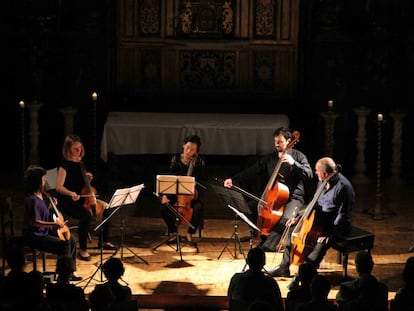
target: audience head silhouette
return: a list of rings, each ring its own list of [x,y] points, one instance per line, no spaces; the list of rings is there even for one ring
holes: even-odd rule
[[[326,276],[321,275],[317,275],[312,279],[311,286],[311,291],[312,299],[315,301],[322,301],[326,299],[331,289],[331,284],[329,280]]]
[[[6,259],[7,263],[12,271],[20,271],[24,270],[26,263],[26,259],[24,253],[23,247],[16,243],[12,243],[11,241],[8,246],[6,252]]]
[[[314,276],[317,275],[317,270],[314,264],[309,262],[305,262],[301,264],[298,269],[298,278],[302,285],[305,284],[310,284]]]
[[[265,264],[265,253],[263,249],[261,248],[256,247],[254,248],[253,248],[249,251],[247,256],[246,261],[252,271],[261,271]]]
[[[404,267],[402,275],[403,277],[404,282],[407,284],[414,284],[414,255],[413,257],[409,257],[406,261],[406,263]]]
[[[102,267],[104,275],[109,281],[118,280],[124,273],[124,267],[122,262],[119,258],[111,257],[104,263]]]
[[[369,274],[372,272],[374,265],[373,259],[370,253],[366,251],[360,251],[356,254],[355,259],[355,263],[356,269],[359,274]]]

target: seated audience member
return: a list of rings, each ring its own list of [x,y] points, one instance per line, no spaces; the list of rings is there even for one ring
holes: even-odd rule
[[[340,288],[336,296],[336,299],[339,305],[339,308],[342,309],[342,307],[346,302],[356,298],[360,296],[361,286],[361,281],[363,276],[367,275],[371,275],[374,265],[373,259],[370,253],[364,250],[358,252],[355,257],[355,264],[358,277],[354,280],[343,282],[340,284]],[[388,288],[385,284],[381,282],[377,282],[375,286],[376,296],[376,303],[382,306],[383,310],[387,310],[388,306]],[[365,285],[373,284],[373,282]]]
[[[311,286],[311,300],[307,302],[298,304],[295,310],[298,311],[333,311],[338,310],[338,306],[328,299],[328,295],[331,289],[331,284],[327,277],[322,275],[317,275],[312,279]]]
[[[89,294],[89,303],[91,311],[108,311],[113,304],[114,304],[115,298],[114,294],[112,292],[111,288],[107,287],[101,287],[103,286],[99,287],[95,287],[93,291]]]
[[[359,279],[359,292],[357,297],[347,301],[342,305],[342,311],[363,311],[367,310],[374,311],[388,311],[388,308],[382,304],[378,298],[378,281],[373,275],[369,274],[363,274]]]
[[[285,302],[285,307],[286,311],[294,311],[297,305],[301,303],[307,302],[311,300],[311,282],[313,278],[317,275],[317,270],[313,264],[308,262],[305,262],[300,265],[298,269],[298,273],[297,277],[299,282],[299,286],[290,290],[287,295]]]
[[[4,284],[4,288],[2,306],[4,310],[8,310],[7,307],[9,306],[13,306],[14,303],[19,302],[25,299],[25,295],[28,290],[28,280],[29,276],[27,272],[25,272],[26,264],[26,260],[23,248],[22,246],[14,242],[10,242],[7,246],[6,251],[6,261],[10,269],[9,273],[5,277]]]
[[[71,256],[67,255],[58,258],[55,271],[57,276],[56,283],[49,284],[46,289],[46,299],[52,307],[52,311],[68,311],[72,310],[87,311],[89,310],[89,305],[86,299],[84,289],[74,284],[70,283],[73,272],[73,264]]]
[[[273,306],[269,303],[265,301],[262,301],[258,300],[256,301],[255,301],[249,306],[248,311],[273,311]]]
[[[111,257],[102,265],[103,272],[107,280],[108,281],[102,284],[97,284],[94,289],[94,294],[90,303],[96,303],[100,304],[100,302],[94,301],[94,297],[103,295],[107,292],[110,292],[112,297],[107,297],[111,301],[109,310],[114,311],[121,310],[125,311],[130,310],[137,310],[138,308],[136,300],[132,300],[132,292],[129,286],[120,284],[120,280],[125,270],[122,262],[119,258]]]
[[[404,283],[402,287],[398,289],[398,290],[394,297],[390,302],[390,311],[406,311],[413,310],[414,302],[414,257],[409,257],[406,262],[402,273],[403,281]]]
[[[25,294],[25,299],[20,302],[21,310],[42,311],[52,311],[51,307],[45,298],[43,293],[45,286],[45,282],[43,274],[39,271],[34,270],[28,273],[28,287],[27,285],[28,290]],[[19,311],[19,308],[15,309]]]
[[[265,275],[263,268],[265,264],[265,253],[263,249],[256,247],[249,250],[246,261],[250,269],[243,272],[235,273],[231,278],[228,289],[229,309],[231,311],[240,311],[249,310],[250,305],[258,301],[267,303],[271,305],[272,310],[284,310],[283,303],[279,286],[276,280],[269,276]]]

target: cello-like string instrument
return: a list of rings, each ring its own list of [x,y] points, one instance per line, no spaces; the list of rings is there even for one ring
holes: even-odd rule
[[[337,174],[336,170],[327,177],[316,191],[312,200],[307,206],[302,216],[292,232],[291,237],[291,252],[290,254],[291,264],[298,265],[304,262],[307,257],[314,248],[321,233],[324,228],[323,225],[316,216],[316,211],[314,207],[330,179]]]
[[[71,235],[69,227],[66,225],[67,221],[66,222],[63,216],[57,208],[54,202],[52,197],[46,192],[44,191],[43,193],[48,199],[52,207],[54,212],[53,217],[54,222],[64,224],[64,225],[57,229],[57,234],[60,239],[61,240],[66,241],[70,240]]]
[[[90,181],[86,173],[86,169],[83,163],[84,162],[80,162],[85,185],[86,186],[82,189],[81,194],[85,198],[84,202],[83,207],[90,211],[91,215],[95,216],[96,220],[101,223],[103,217],[104,207],[102,203],[96,199],[96,190],[90,183]]]
[[[289,197],[289,190],[287,186],[277,180],[278,175],[282,164],[281,158],[294,146],[299,139],[300,135],[298,131],[294,131],[292,134],[293,138],[281,155],[270,178],[259,202],[257,207],[258,213],[257,227],[261,230],[261,235],[269,235],[272,229],[279,221],[283,214],[285,204]]]
[[[175,205],[175,206],[180,214],[181,214],[189,223],[192,217],[193,211],[193,210],[191,206],[192,201],[198,198],[198,194],[196,189],[194,189],[194,194],[192,195],[177,195],[177,201]],[[190,159],[189,166],[187,172],[187,176],[192,176],[192,175],[195,165],[197,159],[196,155]]]

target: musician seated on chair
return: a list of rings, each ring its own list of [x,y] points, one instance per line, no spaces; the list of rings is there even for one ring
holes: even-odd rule
[[[196,246],[193,240],[193,235],[199,226],[203,216],[203,202],[201,196],[204,188],[205,174],[205,160],[199,153],[201,142],[200,136],[192,135],[185,138],[182,147],[182,152],[176,154],[171,158],[169,168],[169,174],[180,176],[193,176],[196,182],[194,195],[163,195],[161,199],[161,214],[167,226],[169,235],[176,235],[179,224],[188,222],[194,227],[188,226],[186,238],[190,245]],[[181,219],[171,208],[175,208],[185,220]],[[168,241],[175,244],[174,236]]]
[[[83,159],[85,155],[85,150],[84,145],[80,137],[70,134],[65,137],[62,149],[62,154],[63,158],[57,168],[56,190],[58,194],[58,208],[67,216],[79,219],[78,227],[79,250],[78,255],[79,259],[87,261],[91,260],[91,257],[87,250],[87,246],[88,234],[91,228],[92,217],[95,217],[98,223],[107,217],[112,212],[107,207],[107,203],[97,198],[96,190],[91,184],[93,176],[92,173],[87,171]],[[100,245],[101,237],[97,246],[109,250],[116,250],[117,246],[108,241],[110,225],[110,220],[103,225],[102,232],[103,245]]]
[[[260,223],[258,212],[259,202],[254,200],[247,201],[252,213],[250,220],[258,226],[261,231],[261,242],[258,246],[263,248],[266,251],[275,251],[282,237],[286,227],[290,225],[288,221],[296,216],[295,211],[297,211],[305,204],[306,198],[306,186],[312,181],[313,175],[312,169],[306,156],[300,151],[296,149],[291,149],[298,139],[292,133],[287,127],[280,127],[273,132],[274,151],[259,158],[257,162],[232,177],[224,180],[224,187],[232,188],[233,185],[250,189],[255,188],[253,183],[261,184],[260,191],[263,191],[261,198],[265,201],[271,202],[273,198],[278,198],[286,197],[285,201],[277,199],[274,204],[270,203],[266,206],[281,214],[268,215],[276,220],[272,220],[266,223]],[[276,187],[278,183],[280,186]]]
[[[269,275],[275,277],[290,276],[290,264],[299,264],[303,262],[309,262],[318,267],[329,248],[335,243],[336,239],[345,237],[351,231],[352,212],[355,201],[355,193],[351,182],[340,172],[340,166],[336,164],[332,158],[328,157],[322,157],[316,163],[315,168],[315,172],[319,180],[317,190],[312,201],[306,208],[300,220],[287,240],[287,244],[285,248],[281,262],[274,270],[269,271]]]
[[[26,191],[26,195],[24,201],[24,215],[22,225],[22,232],[25,245],[38,249],[38,250],[56,254],[59,256],[67,255],[71,257],[73,261],[73,271],[76,271],[76,242],[73,236],[67,231],[68,229],[62,218],[57,215],[58,211],[53,211],[57,217],[53,218],[52,209],[48,206],[56,204],[56,199],[49,197],[45,191],[46,179],[46,170],[40,166],[30,165],[26,170],[24,176],[24,183]],[[83,279],[72,273],[71,280],[77,281]]]

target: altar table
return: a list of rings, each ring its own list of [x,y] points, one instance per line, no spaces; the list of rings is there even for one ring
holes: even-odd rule
[[[178,113],[134,112],[110,112],[105,123],[100,148],[100,155],[103,161],[108,161],[108,154],[119,155],[162,154],[172,154],[180,152],[183,141],[186,136],[195,134],[200,136],[202,143],[200,152],[207,155],[259,155],[274,151],[273,134],[274,130],[281,126],[289,127],[289,120],[286,114],[230,114],[208,113]]]

